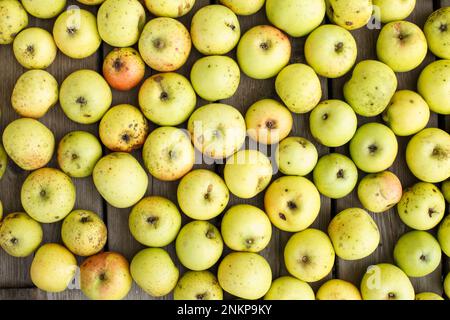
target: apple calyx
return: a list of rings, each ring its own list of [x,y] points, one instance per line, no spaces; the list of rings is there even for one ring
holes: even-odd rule
[[[91,220],[89,217],[82,217],[80,220],[81,223],[84,224],[92,221]]]
[[[396,298],[396,294],[392,292],[389,292],[388,295],[388,299],[391,300]]]
[[[161,92],[160,96],[160,100],[163,101],[167,101],[169,97],[169,94],[167,92],[163,91],[164,92]]]
[[[26,54],[33,55],[34,53],[34,45],[27,45],[26,50]]]
[[[322,120],[327,120],[329,117],[328,113],[326,113],[322,115]]]
[[[81,97],[79,97],[76,99],[76,103],[80,105],[82,107],[87,105],[87,100],[83,97],[79,96]]]
[[[254,243],[255,242],[253,238],[248,238],[245,240],[245,244],[248,249],[251,248],[251,247]]]
[[[197,300],[205,300],[206,296],[207,296],[207,292],[202,293],[198,294],[195,296]]]
[[[270,130],[275,129],[277,128],[277,124],[276,120],[275,120],[269,119],[271,120],[267,120],[265,123],[266,128]]]
[[[266,51],[270,48],[270,44],[267,40],[267,42],[263,42],[260,44],[260,48],[265,51]]]
[[[438,213],[434,208],[429,208],[428,210],[428,214],[431,219],[433,216],[433,214]]]
[[[215,231],[211,228],[209,228],[206,233],[205,236],[209,239],[215,239],[216,237]]]
[[[105,273],[103,271],[99,276],[99,280],[101,281],[105,281],[106,279],[107,278]]]
[[[14,245],[15,245],[20,241],[16,238],[14,237],[10,239],[10,242]]]
[[[378,146],[377,146],[374,144],[373,144],[368,147],[368,148],[371,155],[372,155],[378,150]]]
[[[337,173],[336,172],[336,177],[339,179],[343,179],[345,175],[344,176],[344,171],[343,169],[339,169]]]
[[[233,32],[236,28],[236,26],[234,24],[226,22],[225,25],[231,29]]]
[[[288,208],[292,210],[298,209],[297,208],[297,206],[295,202],[293,201],[288,201],[287,204]]]
[[[151,216],[146,219],[147,223],[149,223],[149,224],[154,226],[157,222],[158,222],[159,218],[155,216]]]
[[[39,195],[43,198],[46,197],[46,191],[43,189],[42,189],[39,194],[41,194]]]
[[[439,27],[440,32],[447,32],[448,30],[448,25],[443,23],[441,23]]]
[[[420,257],[421,262],[422,261],[426,261],[427,259],[427,258],[423,253]]]
[[[337,42],[339,43],[335,44],[335,51],[336,53],[340,53],[342,52],[344,47],[344,43],[342,42]],[[325,118],[324,120],[326,120]]]
[[[118,58],[116,58],[113,62],[112,66],[116,72],[120,72],[124,64],[119,56]]]
[[[66,30],[69,35],[73,35],[77,32],[77,28],[74,26],[70,26],[72,27],[67,27]]]
[[[76,154],[74,152],[71,156],[71,158],[73,161],[79,158],[80,157]]]
[[[131,139],[130,135],[128,133],[124,133],[123,135],[122,133],[121,140],[122,140],[126,143],[128,143]]]
[[[163,49],[165,46],[165,42],[159,38],[156,39],[152,41],[153,45],[156,49]]]
[[[309,263],[309,257],[307,256],[302,256],[300,260],[299,258],[299,263],[301,264],[305,264]]]

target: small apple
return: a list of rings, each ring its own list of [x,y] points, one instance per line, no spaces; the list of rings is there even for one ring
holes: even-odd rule
[[[427,102],[431,110],[439,114],[450,115],[450,83],[448,80],[450,76],[450,60],[438,60],[431,63],[426,67],[423,70],[418,79],[418,91]]]
[[[299,63],[289,65],[281,70],[276,79],[275,84],[275,88],[278,95],[290,110],[295,113],[306,113],[310,111],[319,103],[322,96],[322,90],[320,81],[317,75],[312,68],[307,65]]]
[[[275,157],[278,168],[284,175],[291,175],[306,176],[313,170],[317,163],[318,159],[318,152],[313,143],[306,139],[301,137],[288,137],[280,142],[277,147]]]
[[[115,90],[126,91],[130,90],[139,84],[144,77],[145,73],[145,64],[140,55],[134,48],[115,48],[105,57],[102,68],[103,74],[106,80]]]
[[[178,186],[177,193],[178,203],[181,209],[186,215],[192,219],[201,220],[209,220],[219,215],[226,207],[229,201],[229,192],[225,183],[221,177],[211,171],[203,169],[198,169],[190,172],[182,178]]]
[[[418,230],[430,230],[439,224],[443,217],[445,212],[445,201],[443,195],[436,186],[430,183],[420,182],[415,184],[411,187],[404,190],[403,195],[397,206],[398,213],[402,221],[411,228]]]
[[[276,76],[289,62],[291,54],[291,44],[289,38],[281,31],[269,25],[260,25],[254,27],[249,30],[242,36],[237,48],[237,57],[240,68],[245,74],[251,78],[258,79],[267,79]]]
[[[221,257],[223,250],[223,242],[219,230],[212,224],[206,221],[193,221],[183,226],[176,239],[175,247],[177,256],[182,265],[191,270],[200,271],[208,269],[214,265]]]
[[[444,291],[447,297],[450,298],[450,271],[445,278],[444,282],[443,286],[444,284]]]
[[[287,276],[283,276],[273,281],[271,286],[269,290],[264,297],[264,300],[315,300],[314,292],[309,284],[293,277]]]
[[[41,225],[26,214],[27,213],[16,212],[8,215],[3,219],[0,225],[0,246],[10,255],[16,257],[26,257],[33,253],[39,246],[43,238],[43,231]]]
[[[317,300],[362,300],[361,295],[357,287],[356,287],[351,283],[343,280],[337,279],[331,279],[324,283],[318,290],[316,296]]]
[[[13,45],[14,55],[18,62],[24,67],[28,69],[44,69],[51,65],[56,58],[57,48],[52,36],[49,32],[41,28],[34,28],[27,28],[19,33],[14,40]]]
[[[227,255],[221,262],[218,269],[218,280],[221,287],[226,291],[235,296],[243,299],[254,300],[262,298],[267,293],[270,288],[272,279],[272,272],[269,263],[261,256],[255,253],[243,252],[234,252]]]
[[[56,79],[49,73],[43,70],[30,70],[21,75],[17,81],[14,87],[11,98],[11,103],[15,111],[22,117],[35,118],[40,118],[44,116],[50,108],[54,106],[58,101],[58,84]]]
[[[449,215],[445,217],[440,225],[438,230],[437,237],[439,241],[440,246],[444,254],[450,257],[450,215]]]
[[[319,75],[329,78],[337,78],[346,74],[354,66],[357,56],[357,47],[355,39],[349,31],[339,26],[329,24],[321,26],[313,31],[308,37],[305,43],[305,56],[306,60]]]
[[[405,20],[414,10],[416,4],[416,0],[372,0],[374,7],[377,7],[379,10],[381,21],[383,23],[388,23],[394,21]]]
[[[434,55],[443,59],[450,59],[450,32],[449,28],[450,22],[450,7],[444,7],[437,10],[430,15],[427,20],[424,27],[424,32],[427,39],[430,50]]]
[[[265,0],[249,0],[245,1],[237,0],[220,0],[221,4],[226,6],[232,10],[235,14],[244,16],[251,15],[257,12],[264,6]]]
[[[177,18],[186,15],[193,8],[195,4],[195,0],[173,0],[169,1],[163,0],[145,0],[145,4],[147,8],[153,15],[158,16]]]
[[[215,275],[208,271],[187,271],[179,280],[174,290],[174,300],[223,300],[223,291],[219,284],[217,279]]]
[[[373,7],[372,0],[326,0],[328,18],[333,22],[349,30],[353,30],[361,28],[365,26],[369,21],[372,15]]]
[[[445,299],[441,296],[433,292],[423,292],[415,295],[415,300],[443,300]]]
[[[24,9],[19,1],[15,0],[3,0],[0,4],[0,45],[4,44],[8,44],[12,43],[16,35],[24,28],[28,25],[28,17],[27,13]]]
[[[181,216],[175,204],[169,200],[165,198],[157,196],[151,196],[143,199],[134,206],[129,216],[129,229],[134,238],[140,243],[146,246],[153,247],[164,247],[174,241],[181,227]]]
[[[0,143],[0,181],[6,171],[8,162],[8,157],[2,143]]]
[[[22,4],[27,12],[33,16],[43,19],[48,19],[52,18],[56,16],[65,8],[66,4],[66,0],[22,0]]]
[[[450,202],[450,179],[445,181],[442,184],[441,190],[444,197],[449,204]],[[1,176],[1,168],[2,168],[0,164],[0,178]],[[1,150],[0,152],[0,160],[1,158]],[[1,159],[0,162],[1,164]]]

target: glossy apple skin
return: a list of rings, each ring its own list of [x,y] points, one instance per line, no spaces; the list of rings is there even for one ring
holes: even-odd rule
[[[140,55],[134,48],[114,48],[106,57],[103,64],[103,74],[110,86],[117,90],[124,91],[130,90],[139,84],[144,77],[145,73],[145,64]]]

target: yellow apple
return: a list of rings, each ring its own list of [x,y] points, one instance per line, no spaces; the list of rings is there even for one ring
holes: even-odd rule
[[[208,271],[187,271],[179,280],[174,290],[174,300],[223,300],[223,291],[219,284],[217,279],[215,275]]]
[[[315,300],[314,292],[308,283],[305,282],[290,276],[283,276],[273,281],[271,286],[269,290],[264,297],[264,300]]]
[[[317,292],[316,296],[317,300],[362,300],[362,298],[358,288],[351,283],[343,280],[337,279],[331,279],[326,282],[321,286]]]

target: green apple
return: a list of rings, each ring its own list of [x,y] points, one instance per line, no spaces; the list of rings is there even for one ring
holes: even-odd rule
[[[416,134],[409,142],[406,149],[406,161],[409,168],[416,177],[423,181],[434,183],[442,182],[450,177],[450,136],[446,131],[436,128],[427,128]]]
[[[223,242],[219,230],[212,224],[206,221],[193,221],[183,226],[176,239],[175,247],[177,256],[182,265],[191,270],[200,271],[208,269],[214,265],[221,257],[223,250]]]
[[[205,55],[223,55],[231,51],[238,43],[240,36],[240,28],[239,21],[235,13],[225,6],[219,5],[209,5],[201,8],[196,12],[192,19],[190,32],[193,44],[198,51]]]
[[[372,0],[374,7],[378,8],[380,17],[382,23],[388,23],[393,21],[397,21],[406,19],[413,11],[416,4],[416,0]]]
[[[61,107],[68,118],[75,122],[83,124],[93,124],[101,119],[111,105],[112,99],[112,93],[108,84],[100,74],[92,70],[83,69],[73,72],[65,79],[61,85],[59,99]]]
[[[163,247],[174,241],[181,227],[181,215],[174,203],[165,198],[157,196],[151,196],[143,199],[133,207],[129,216],[129,229],[134,238],[140,243],[146,246],[153,247]]]
[[[432,13],[428,18],[425,24],[424,28],[424,32],[427,39],[429,48],[432,53],[438,57],[445,59],[450,59],[450,31],[448,26],[450,25],[450,7],[443,7]]]
[[[278,168],[284,175],[291,175],[306,176],[313,170],[317,163],[318,159],[318,152],[313,143],[306,139],[301,137],[288,137],[280,142],[277,147],[275,157]]]
[[[275,84],[275,88],[278,95],[290,110],[295,113],[306,113],[312,110],[319,103],[322,96],[322,90],[320,81],[317,75],[312,68],[307,65],[299,63],[289,65],[281,70],[276,79]]]
[[[8,157],[2,143],[0,141],[0,181],[6,171],[8,162]]]
[[[430,183],[420,182],[415,184],[411,187],[404,190],[403,195],[397,206],[398,213],[402,221],[411,228],[418,230],[430,230],[439,224],[443,217],[445,212],[445,201],[443,195],[436,186]]]
[[[449,272],[445,278],[444,283],[444,291],[447,297],[450,298],[450,274]]]
[[[94,212],[87,210],[74,210],[63,221],[61,229],[61,238],[66,247],[73,253],[79,256],[91,256],[101,251],[105,245],[107,240],[107,227],[101,218]]]
[[[98,31],[103,41],[114,47],[129,47],[135,44],[139,39],[140,34],[144,26],[146,18],[145,10],[139,0],[129,0],[125,2],[121,0],[106,0],[100,7],[98,11],[97,17]]]
[[[364,27],[369,21],[372,15],[373,7],[372,0],[326,0],[327,10],[327,14],[330,20],[340,26],[350,30],[358,29]]]
[[[58,84],[56,79],[49,73],[43,70],[31,70],[22,74],[17,81],[14,87],[11,98],[11,103],[15,111],[22,117],[35,118],[40,118],[44,116],[50,108],[58,102]]]
[[[142,111],[147,118],[154,123],[161,126],[176,126],[186,121],[196,106],[197,98],[194,90],[190,82],[181,74],[171,73],[162,73],[154,75],[147,79],[142,85],[139,91],[139,104]]]
[[[34,219],[43,223],[52,223],[64,219],[72,210],[75,204],[76,192],[75,187],[70,177],[59,170],[51,168],[42,168],[31,173],[24,182],[21,189],[21,203],[26,212]]]
[[[403,190],[401,182],[395,174],[389,171],[382,171],[384,172],[375,173],[366,175],[360,182],[358,188],[358,197],[363,207],[372,212],[379,213],[387,211],[396,205],[401,199]]]
[[[450,60],[438,60],[431,63],[426,67],[423,70],[419,77],[417,87],[418,85],[418,92],[421,94],[428,104],[431,110],[439,114],[450,115],[450,82],[447,80],[450,76]]]
[[[269,243],[271,239],[272,231],[271,223],[265,212],[255,206],[244,204],[232,206],[224,215],[221,222],[221,231],[224,242],[229,248],[235,251],[239,251],[258,252],[264,249]]]
[[[337,279],[331,279],[324,283],[318,290],[316,296],[317,300],[362,300],[362,298],[358,288],[351,283],[343,280]]]
[[[354,66],[357,56],[357,47],[355,39],[349,31],[339,26],[329,24],[321,26],[313,31],[308,37],[305,43],[305,57],[307,61],[319,75],[329,78],[337,78],[346,74]]]
[[[291,44],[289,38],[280,30],[268,25],[261,25],[253,27],[242,36],[237,48],[237,60],[242,71],[251,78],[258,79],[267,79],[276,76],[289,62],[291,54]]]
[[[348,208],[337,214],[331,221],[328,227],[328,233],[333,244],[337,256],[345,260],[357,260],[362,259],[372,254],[377,248],[380,242],[380,233],[376,223],[372,218],[365,210],[358,208]]]
[[[52,18],[56,16],[65,8],[66,4],[66,0],[22,0],[22,4],[27,12],[33,16],[43,19],[48,19]]]
[[[78,59],[83,59],[95,53],[101,44],[101,39],[98,32],[96,19],[93,14],[86,10],[73,7],[63,12],[56,20],[53,27],[53,36],[56,44],[60,51],[71,58]]]
[[[445,299],[441,296],[433,292],[423,292],[415,295],[415,300],[443,300]]]
[[[26,12],[19,1],[15,0],[3,0],[0,4],[0,45],[4,44],[8,44],[12,43],[16,35],[24,28],[28,25],[28,16]]]
[[[369,266],[361,281],[361,292],[363,300],[415,300],[415,295],[413,286],[407,275],[399,268],[391,264],[385,263]]]
[[[30,217],[25,213],[18,212],[16,213],[12,213],[6,216],[2,221],[0,225],[0,246],[10,255],[16,257],[26,257],[33,253],[38,247],[42,241],[43,237],[43,231],[41,225]]]
[[[342,198],[351,193],[358,181],[358,170],[352,160],[345,156],[337,153],[331,153],[321,157],[313,171],[313,177],[314,183],[321,194],[333,199],[337,199]]]
[[[235,195],[243,199],[253,198],[267,187],[271,180],[273,174],[273,170],[271,162],[268,157],[261,152],[256,150],[241,150],[234,154],[232,157],[228,158],[224,170],[224,176],[225,182],[229,190]]]
[[[203,106],[195,110],[189,118],[187,127],[191,136],[192,141],[195,147],[204,155],[210,158],[217,159],[221,159],[229,157],[242,147],[245,141],[246,133],[246,126],[245,121],[241,113],[235,108],[229,105],[216,103]]]
[[[351,107],[345,102],[338,100],[327,100],[322,102],[313,109],[310,115],[309,120],[310,129],[313,136],[320,143],[328,147],[339,147],[344,145],[349,142],[354,135],[357,129],[357,116]]]
[[[450,257],[450,215],[449,215],[445,218],[444,218],[438,229],[437,237],[439,241],[440,246],[444,254]]]
[[[203,169],[198,169],[190,172],[182,178],[178,186],[177,193],[178,203],[181,209],[186,215],[192,219],[201,220],[209,220],[219,215],[226,207],[229,201],[229,191],[223,179],[218,175],[211,171]]]
[[[272,272],[269,263],[261,256],[255,253],[243,252],[234,252],[227,255],[221,262],[218,269],[218,280],[221,287],[230,294],[243,299],[252,300],[260,299],[267,293],[270,288],[272,279]]]
[[[364,60],[356,65],[351,78],[344,86],[344,95],[345,99],[352,107],[356,113],[362,116],[369,117],[375,116],[381,114],[387,107],[397,88],[398,81],[394,72],[390,67],[381,62],[373,60]]]
[[[76,273],[77,267],[77,262],[73,254],[63,246],[55,243],[46,243],[38,249],[33,259],[30,270],[31,280],[36,287],[47,292],[61,292],[65,290],[72,281]]]
[[[223,291],[219,284],[217,279],[215,275],[208,271],[187,271],[179,280],[173,294],[175,300],[223,300]]]
[[[161,16],[175,18],[183,16],[189,12],[193,7],[195,3],[195,0],[174,0],[170,1],[162,0],[145,0],[145,4],[147,8],[153,15],[157,16]]]
[[[57,48],[52,36],[49,32],[41,28],[32,27],[24,30],[19,33],[14,40],[13,45],[14,56],[23,67],[30,69],[44,69],[51,65],[56,57],[57,52]]]
[[[450,180],[443,181],[441,189],[444,196],[444,197],[449,204],[450,202]],[[0,164],[0,178],[1,176],[1,168],[2,168]],[[0,152],[0,160],[1,158],[1,150]],[[1,159],[0,161],[1,163]]]
[[[287,137],[291,131],[293,126],[293,117],[289,110],[276,100],[270,99],[264,99],[256,102],[250,106],[246,113],[245,118],[247,130],[247,134],[254,140],[259,143],[266,144],[274,144]]]
[[[161,17],[150,20],[145,26],[140,37],[138,47],[141,55],[146,64],[156,71],[163,72],[168,72],[176,70],[185,64],[191,51],[192,44],[189,32],[183,24],[175,19],[165,17]]]
[[[245,16],[254,14],[257,12],[264,6],[265,0],[249,0],[245,1],[239,0],[220,0],[221,4],[226,6],[232,10],[235,14]]]
[[[100,159],[95,166],[93,172],[93,179],[95,186],[104,199],[111,205],[117,208],[126,208],[134,205],[144,196],[147,190],[148,182],[148,176],[137,160],[131,154],[116,152],[107,155]]]
[[[276,27],[284,31],[293,37],[301,37],[306,35],[318,27],[322,22],[325,16],[326,8],[324,0],[266,0],[266,12],[268,20]]]
[[[315,229],[307,229],[291,236],[286,245],[284,251],[284,259],[287,271],[296,278],[306,282],[313,282],[318,281],[326,277],[332,270],[335,259],[335,254],[332,243],[327,235],[322,231]]]
[[[273,281],[271,286],[269,290],[264,297],[264,300],[315,300],[314,292],[309,284],[293,277],[287,276],[283,276]]]
[[[232,58],[225,56],[211,56],[201,58],[195,62],[191,69],[190,78],[194,89],[201,98],[208,101],[215,101],[227,99],[233,96],[238,88],[240,81],[240,70],[238,65]]]
[[[119,300],[126,297],[132,286],[132,279],[130,273],[128,260],[120,254],[113,252],[104,252],[90,257],[84,261],[80,267],[80,279],[81,291],[89,298],[95,300]]]

